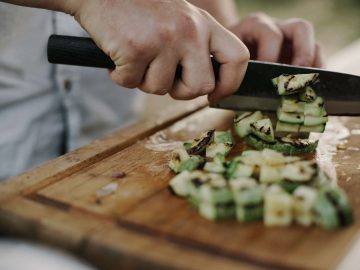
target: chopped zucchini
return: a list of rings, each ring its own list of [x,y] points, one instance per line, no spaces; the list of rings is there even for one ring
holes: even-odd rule
[[[305,117],[308,116],[320,116],[324,115],[325,112],[326,114],[324,107],[319,105],[315,103],[309,103],[305,105],[305,108],[304,113]]]
[[[304,113],[305,107],[305,102],[303,102],[297,99],[291,98],[287,98],[283,97],[282,99],[281,106],[282,107],[280,107],[283,112],[293,113],[297,113],[301,114]]]
[[[241,115],[237,116],[234,120],[234,124],[236,133],[241,137],[245,137],[247,135],[251,133],[251,131],[250,124],[259,120],[263,118],[263,116],[261,112],[259,111],[255,111],[257,112],[248,112],[244,113]]]
[[[294,218],[297,223],[303,226],[310,226],[313,222],[314,219],[312,210],[316,200],[317,196],[317,191],[313,188],[305,186],[301,186],[297,188],[293,194],[294,205]]]
[[[263,204],[258,204],[256,205],[237,205],[236,208],[236,217],[238,221],[243,222],[249,222],[258,221],[263,219],[263,214],[264,210],[263,208]]]
[[[189,183],[188,183],[191,177],[191,173],[188,171],[183,171],[183,172],[177,175],[173,178],[171,180],[169,183],[169,185],[172,191],[177,195],[182,197],[186,197],[189,195],[189,191],[188,186],[189,188]]]
[[[214,138],[215,130],[212,130],[205,132],[198,138],[194,139],[191,143],[191,147],[187,146],[189,145],[183,146],[188,149],[187,151],[188,153],[193,155],[196,154],[201,155],[206,152],[205,151],[206,147],[213,142]]]
[[[285,180],[283,180],[279,182],[279,186],[288,193],[292,194],[295,190],[303,184],[304,183],[299,182],[295,182],[284,179]]]
[[[323,133],[325,130],[326,125],[324,124],[319,124],[321,125],[307,126],[301,125],[299,129],[300,132],[304,132],[307,133],[305,132],[312,133],[310,132],[319,133]]]
[[[201,202],[199,205],[199,212],[201,216],[209,220],[218,220],[227,219],[235,217],[235,206],[234,202],[230,202],[221,204],[210,204],[206,202]]]
[[[266,149],[271,149],[282,153],[288,155],[297,155],[302,154],[311,153],[315,151],[317,146],[317,142],[311,142],[308,140],[302,140],[298,139],[297,138],[295,142],[290,142],[290,140],[287,142],[283,140],[284,138],[279,139],[274,143],[268,143],[252,135],[247,135],[246,140],[247,144],[255,149],[259,150]],[[297,143],[297,142],[301,142],[302,143]]]
[[[281,173],[283,178],[289,181],[296,182],[308,182],[312,180],[316,175],[317,171],[317,166],[316,162],[310,161],[299,161],[294,163],[288,164],[283,168]]]
[[[183,149],[177,149],[172,152],[171,158],[169,162],[169,167],[176,173],[182,172],[185,171],[192,171],[202,166],[204,162],[204,159],[200,156],[194,155],[190,155]]]
[[[304,88],[312,84],[318,79],[319,75],[318,73],[309,73],[311,74],[306,74],[290,75],[284,74],[278,77],[277,83],[276,87],[279,95],[289,95],[303,91]]]
[[[292,124],[286,123],[279,121],[278,120],[275,131],[277,133],[281,132],[288,133],[298,133],[300,128],[300,125],[298,124]]]
[[[215,131],[214,137],[214,141],[206,147],[206,157],[214,158],[217,154],[227,155],[231,150],[234,144],[234,140],[230,131]]]
[[[280,168],[272,166],[261,166],[260,169],[260,174],[259,179],[260,183],[269,184],[277,183],[281,181],[283,179]]]
[[[314,207],[315,217],[317,224],[327,229],[334,229],[338,227],[344,227],[353,224],[353,214],[351,206],[347,197],[344,191],[337,187],[327,186],[323,186],[320,190]]]
[[[190,178],[188,182],[188,192],[190,196],[193,203],[196,204],[199,202],[199,193],[201,186],[205,184],[211,180],[214,176],[211,174],[205,173],[201,171],[195,171],[191,173]]]
[[[291,196],[284,191],[278,186],[271,186],[267,191],[265,195],[264,212],[264,219],[265,225],[270,226],[287,226],[291,224],[292,220],[292,213],[293,201]]]
[[[304,126],[317,126],[326,124],[328,120],[328,117],[326,116],[305,116],[304,122]]]
[[[252,134],[253,134],[259,138],[267,142],[273,142],[274,140],[274,133],[272,124],[270,119],[269,118],[265,118],[252,123],[250,125],[251,130]]]
[[[230,161],[228,164],[226,172],[226,176],[228,179],[232,179],[240,177],[249,177],[253,175],[254,169],[254,165],[251,165],[243,164],[234,159],[235,160]]]
[[[218,173],[220,174],[225,172],[226,171],[225,162],[225,158],[223,155],[219,154],[217,154],[213,160],[212,162],[207,162],[204,167],[204,171],[212,173]]]
[[[307,86],[304,91],[299,94],[299,99],[304,102],[309,103],[314,102],[317,97],[315,90],[312,87],[308,86]]]
[[[286,123],[293,124],[303,124],[304,122],[304,118],[305,118],[303,114],[295,113],[288,113],[283,111],[279,108],[277,112],[277,116],[279,121]]]
[[[233,201],[233,199],[232,192],[225,179],[218,177],[220,178],[216,178],[212,179],[206,183],[201,186],[199,192],[199,200],[201,203],[205,202],[211,204],[215,205],[213,204],[225,203]]]

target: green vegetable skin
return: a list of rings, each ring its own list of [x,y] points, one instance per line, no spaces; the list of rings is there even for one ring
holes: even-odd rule
[[[307,146],[301,147],[297,147],[293,145],[286,143],[281,142],[278,140],[274,143],[268,143],[260,139],[253,135],[248,135],[245,139],[247,144],[255,149],[260,150],[268,148],[282,153],[288,155],[298,155],[315,152],[316,148],[317,148],[318,142],[309,143]]]

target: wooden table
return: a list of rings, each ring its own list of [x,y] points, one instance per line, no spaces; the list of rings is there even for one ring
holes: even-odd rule
[[[142,122],[45,164],[10,180],[0,185],[0,228],[2,232],[37,240],[66,249],[90,261],[102,269],[335,269],[360,269],[360,241],[357,242],[360,226],[360,150],[360,120],[356,118],[331,118],[327,138],[323,138],[318,157],[324,166],[336,168],[339,183],[348,193],[355,209],[356,223],[349,228],[331,232],[316,228],[265,228],[261,223],[244,225],[231,221],[213,223],[202,218],[185,202],[171,195],[166,187],[173,174],[166,168],[170,149],[177,146],[180,141],[194,137],[200,132],[211,128],[224,129],[230,128],[233,116],[231,112],[204,108],[203,100],[171,108],[153,121]],[[118,186],[115,192],[100,199],[96,195],[99,190],[112,183]],[[346,148],[332,155],[337,143],[345,144]],[[120,178],[122,172],[126,173],[126,177]]]

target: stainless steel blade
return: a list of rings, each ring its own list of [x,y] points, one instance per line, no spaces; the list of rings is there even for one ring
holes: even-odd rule
[[[314,87],[318,95],[324,97],[327,111],[329,115],[360,115],[360,77],[358,76],[319,69],[294,66],[254,61],[250,61],[244,80],[239,90],[233,95],[218,102],[211,103],[210,107],[244,111],[252,111],[256,110],[269,111],[275,111],[279,105],[280,99],[270,80],[283,74],[293,74],[316,73],[320,73],[320,83]]]

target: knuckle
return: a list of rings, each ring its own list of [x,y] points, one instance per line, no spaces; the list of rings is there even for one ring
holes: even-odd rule
[[[136,88],[138,85],[138,81],[135,75],[122,71],[116,78],[115,81],[115,83],[121,86],[128,88]]]
[[[294,27],[295,27],[302,30],[312,31],[313,30],[313,26],[312,23],[306,20],[302,19],[295,19],[292,23]]]
[[[169,43],[173,41],[174,41],[176,32],[174,28],[170,25],[169,24],[165,25],[166,24],[161,24],[156,28],[158,28],[158,32],[159,38],[162,43]]]
[[[129,38],[127,42],[127,54],[126,52],[127,57],[129,60],[140,59],[146,58],[147,55],[149,50],[148,45],[135,39]]]
[[[141,85],[140,89],[147,93],[155,95],[163,95],[167,94],[168,90],[169,89],[159,87],[155,85],[146,84],[142,86]]]
[[[179,22],[177,26],[179,31],[183,34],[185,38],[190,39],[197,39],[199,35],[199,31],[200,31],[198,22],[195,17],[191,14],[182,13],[180,16]]]

